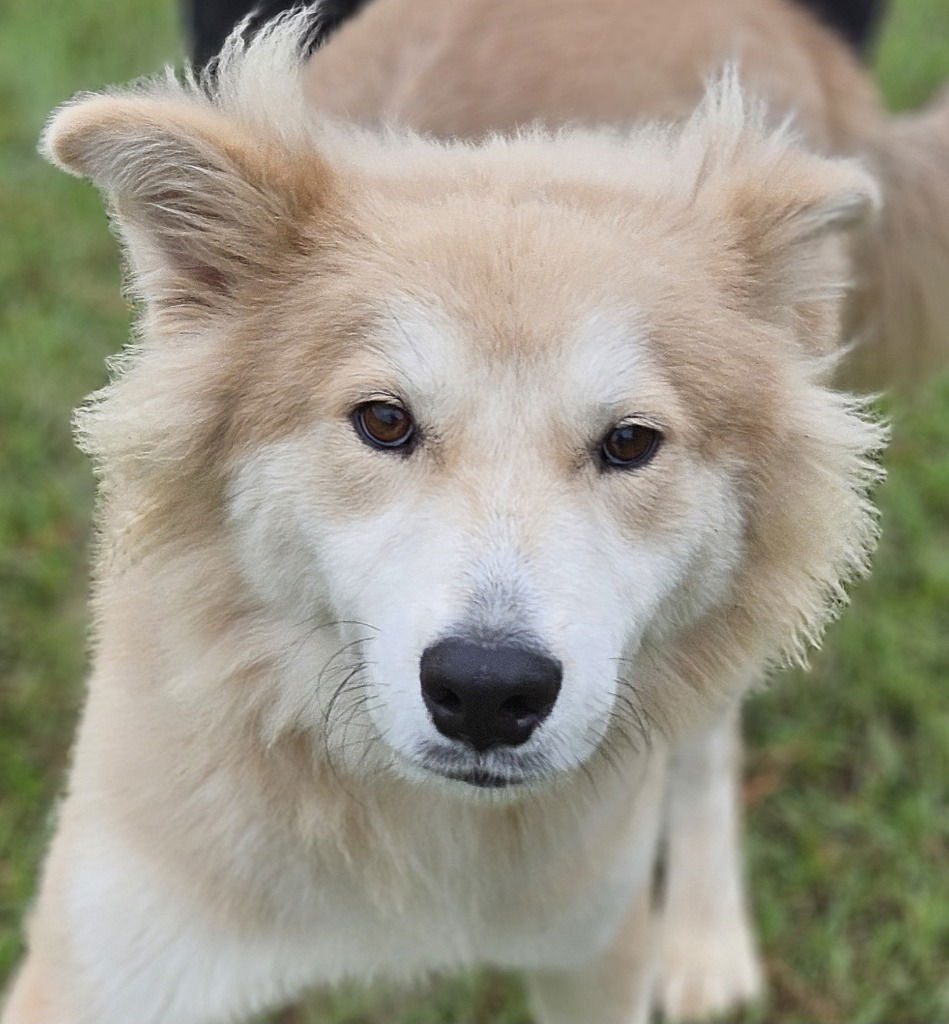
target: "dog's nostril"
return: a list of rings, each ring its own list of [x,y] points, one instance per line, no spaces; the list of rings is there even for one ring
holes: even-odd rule
[[[446,687],[442,687],[438,692],[431,695],[432,701],[441,707],[446,711],[453,714],[459,713],[462,709],[462,701],[456,694]]]
[[[422,696],[434,724],[444,736],[465,741],[479,751],[502,745],[513,746],[524,743],[552,710],[560,690],[562,671],[560,663],[544,653],[517,646],[485,646],[467,641],[452,639],[438,642],[423,653],[420,666]]]

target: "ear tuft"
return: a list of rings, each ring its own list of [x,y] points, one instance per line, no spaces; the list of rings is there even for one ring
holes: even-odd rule
[[[54,113],[41,140],[41,153],[64,170],[89,179],[106,193],[127,246],[134,280],[149,303],[206,309],[240,293],[242,284],[262,271],[277,244],[292,247],[310,213],[328,201],[330,176],[317,152],[293,150],[278,139],[256,134],[197,95],[170,94],[85,95]]]
[[[752,297],[766,318],[782,317],[782,312],[799,313],[805,305],[828,303],[839,304],[851,286],[852,270],[846,234],[872,216],[880,207],[879,186],[858,162],[847,160],[828,160],[800,150],[787,150],[780,158],[768,161],[746,174],[739,174],[723,192],[726,217],[730,220],[733,243],[743,252]]]
[[[856,160],[823,158],[810,151],[786,121],[769,128],[767,106],[743,93],[734,67],[729,67],[710,87],[705,99],[683,130],[678,150],[694,167],[692,194],[694,203],[717,224],[722,246],[739,254],[745,271],[744,289],[759,315],[784,322],[802,316],[811,324],[815,317],[814,304],[838,303],[850,285],[851,268],[844,240],[845,233],[869,218],[881,207],[881,191],[870,173]],[[830,324],[837,317],[835,310],[820,315]],[[828,346],[818,341],[818,350]]]
[[[106,195],[127,248],[134,286],[152,307],[208,309],[245,294],[243,284],[268,271],[279,254],[290,254],[307,244],[303,234],[311,214],[328,206],[335,181],[317,150],[311,115],[305,107],[300,79],[301,43],[312,29],[312,13],[304,10],[275,19],[248,42],[240,26],[229,40],[219,61],[199,79],[191,72],[178,79],[171,71],[123,91],[81,95],[52,114],[40,142],[40,153],[65,171],[92,180]]]
[[[110,120],[115,120],[121,102],[108,95],[82,94],[53,112],[47,123],[40,140],[39,151],[47,160],[68,173],[93,180],[98,184],[106,185],[99,171],[100,161],[96,160],[98,148],[97,143]]]

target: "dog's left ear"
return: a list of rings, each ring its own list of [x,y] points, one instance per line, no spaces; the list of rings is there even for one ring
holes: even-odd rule
[[[41,141],[42,154],[63,169],[91,180],[107,195],[128,252],[134,287],[153,309],[192,314],[225,309],[238,302],[250,282],[273,269],[275,251],[288,256],[305,245],[305,227],[314,214],[328,203],[332,186],[331,175],[315,152],[296,153],[274,140],[253,134],[239,122],[196,97],[178,95],[130,94],[85,96],[54,113]]]
[[[684,132],[680,143],[691,149],[696,168],[693,199],[713,221],[718,244],[738,257],[741,265],[740,288],[755,314],[769,320],[797,321],[806,332],[812,323],[824,333],[838,316],[840,301],[851,285],[853,272],[846,243],[848,233],[873,215],[880,205],[880,190],[868,171],[857,160],[825,158],[814,154],[788,128],[768,129],[766,108],[743,95],[733,69],[715,84]],[[826,350],[830,341],[814,337],[814,348]]]
[[[846,234],[869,218],[879,205],[879,190],[871,177],[857,162],[819,158],[807,152],[790,149],[775,159],[750,163],[722,182],[722,200],[734,239],[745,260],[746,279],[751,299],[762,309],[778,309],[806,303],[840,300],[850,284],[851,267],[842,244]]]

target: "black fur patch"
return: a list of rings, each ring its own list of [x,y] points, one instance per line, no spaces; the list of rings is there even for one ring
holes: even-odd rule
[[[885,7],[885,0],[796,0],[815,13],[823,23],[839,32],[858,52],[866,53],[872,45]]]
[[[219,52],[226,38],[238,23],[253,11],[253,16],[248,26],[248,34],[252,35],[265,23],[281,13],[313,5],[313,0],[302,2],[298,0],[187,0],[187,20],[190,37],[192,61],[196,69],[202,68]],[[313,31],[305,43],[306,52],[312,53],[344,22],[359,12],[370,0],[323,0],[319,8],[319,17],[314,19]]]

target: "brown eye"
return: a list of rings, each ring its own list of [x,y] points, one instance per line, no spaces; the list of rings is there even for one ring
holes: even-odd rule
[[[352,421],[357,433],[364,442],[377,449],[394,450],[410,448],[415,435],[415,424],[409,412],[398,405],[388,402],[376,401],[362,404],[355,409],[352,415]]]
[[[658,450],[662,437],[659,431],[641,424],[629,423],[617,427],[608,433],[601,443],[600,450],[601,459],[607,467],[626,468],[636,468],[648,462]]]

